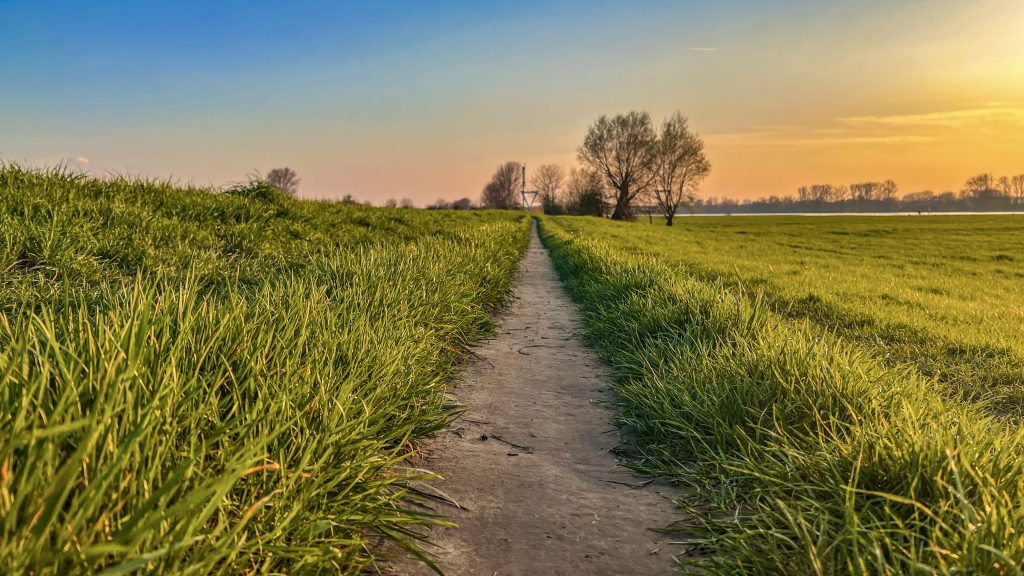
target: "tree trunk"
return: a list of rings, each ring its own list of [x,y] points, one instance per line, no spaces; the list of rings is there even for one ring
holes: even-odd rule
[[[616,204],[610,219],[617,220],[632,220],[633,217],[630,205],[630,201],[628,189],[624,190],[619,190],[616,200]]]
[[[674,215],[673,213],[670,213],[666,214],[666,225],[669,226],[673,226],[673,221]]]

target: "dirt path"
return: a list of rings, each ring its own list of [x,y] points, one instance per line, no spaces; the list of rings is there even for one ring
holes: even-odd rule
[[[435,441],[424,458],[423,467],[440,473],[444,479],[433,484],[463,507],[437,510],[451,517],[460,527],[433,530],[429,536],[437,546],[438,564],[448,575],[479,574],[487,575],[668,574],[673,571],[672,554],[681,552],[667,537],[648,528],[667,526],[676,519],[669,486],[651,484],[635,489],[647,480],[618,465],[612,451],[618,443],[610,409],[606,404],[611,392],[597,353],[572,336],[579,319],[578,311],[563,290],[547,253],[535,233],[520,270],[515,302],[498,320],[497,336],[474,350],[479,358],[469,364],[455,392],[468,411]],[[426,567],[404,559],[388,568],[397,574],[432,574]]]

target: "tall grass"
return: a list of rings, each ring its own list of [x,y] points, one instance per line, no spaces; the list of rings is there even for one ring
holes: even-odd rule
[[[380,537],[416,549],[416,526],[443,521],[409,507],[409,482],[424,475],[407,464],[416,439],[443,426],[451,411],[444,392],[462,347],[488,330],[488,310],[504,300],[529,233],[525,220],[497,213],[440,214],[305,202],[237,187],[229,194],[123,178],[99,180],[60,170],[40,171],[9,165],[0,169],[0,446],[0,565],[9,573],[55,574],[144,572],[195,574],[358,572],[370,565]]]
[[[684,226],[604,225],[595,221],[572,221],[564,225],[582,232],[600,234],[631,249],[651,254],[671,266],[684,267],[688,273],[709,282],[717,282],[758,293],[767,307],[788,319],[807,320],[823,333],[832,332],[885,360],[889,365],[910,364],[926,375],[935,376],[945,389],[985,405],[988,411],[1015,425],[1024,422],[1024,310],[1019,304],[1024,298],[1024,259],[1018,256],[1024,249],[1020,216],[972,215],[968,216],[898,217],[847,216],[810,218],[787,216],[711,218],[690,218]]]
[[[620,421],[636,432],[641,467],[691,486],[689,526],[705,555],[683,563],[716,574],[1018,574],[1024,561],[1024,432],[994,424],[977,405],[943,396],[933,380],[908,367],[889,367],[857,346],[798,321],[780,317],[757,300],[727,286],[697,278],[650,255],[626,249],[594,234],[569,233],[558,220],[544,219],[541,232],[572,295],[582,304],[589,338],[613,367],[621,400]]]

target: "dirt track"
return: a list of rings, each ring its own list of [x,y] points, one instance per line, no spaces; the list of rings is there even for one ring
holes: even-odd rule
[[[610,389],[601,362],[594,351],[577,340],[572,332],[579,322],[579,313],[562,289],[546,250],[534,235],[521,267],[514,304],[499,318],[496,337],[474,350],[479,357],[469,363],[456,392],[467,413],[427,448],[422,466],[444,476],[433,484],[463,507],[438,509],[459,524],[458,528],[434,529],[430,535],[440,567],[449,575],[488,575],[669,574],[673,571],[672,554],[683,551],[665,536],[648,528],[667,526],[676,519],[669,487],[650,483],[619,465],[612,451],[618,443],[609,408]],[[397,574],[432,574],[428,567],[400,559],[388,569]]]

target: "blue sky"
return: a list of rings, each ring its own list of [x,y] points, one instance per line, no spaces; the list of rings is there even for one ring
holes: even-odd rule
[[[0,158],[43,165],[75,158],[87,170],[129,172],[215,184],[239,180],[248,172],[287,164],[300,171],[305,196],[334,197],[348,193],[375,201],[407,195],[422,204],[438,197],[476,196],[495,164],[507,159],[571,166],[586,127],[598,115],[645,108],[658,118],[680,109],[706,137],[715,169],[707,193],[738,196],[783,193],[806,179],[898,177],[915,187],[949,187],[974,164],[948,166],[968,132],[937,134],[935,118],[982,119],[965,129],[1013,131],[1023,95],[1024,15],[1017,0],[875,2],[491,2],[75,2],[0,1]],[[977,170],[1013,170],[1011,154],[992,152]],[[928,182],[935,174],[922,154],[951,170]],[[1020,153],[1020,141],[1011,137],[999,149]],[[889,118],[912,118],[895,129]],[[809,148],[822,158],[810,162]]]

